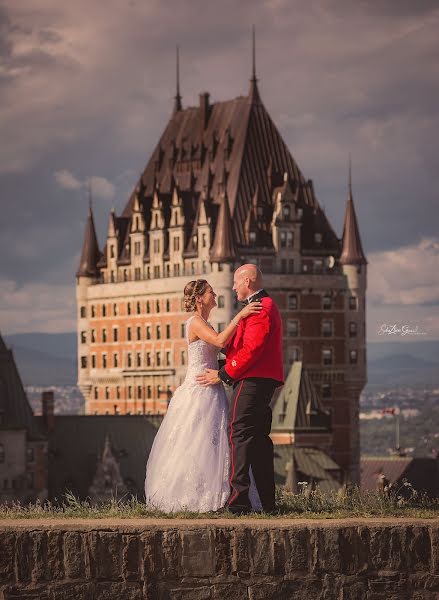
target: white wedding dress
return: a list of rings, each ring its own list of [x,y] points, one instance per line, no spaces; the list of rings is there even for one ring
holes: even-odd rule
[[[153,443],[146,467],[145,490],[146,503],[151,507],[167,512],[186,510],[201,512],[215,511],[224,506],[230,494],[230,454],[228,438],[228,400],[222,384],[213,385],[204,387],[197,383],[196,376],[203,373],[207,368],[218,369],[218,348],[200,339],[189,343],[188,338],[189,324],[193,317],[186,321],[186,340],[188,344],[188,369],[183,384],[176,389]],[[260,510],[261,506],[250,468],[251,485],[249,497],[254,510]]]

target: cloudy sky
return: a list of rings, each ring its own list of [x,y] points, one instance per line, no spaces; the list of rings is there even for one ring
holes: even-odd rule
[[[421,339],[439,339],[439,196],[439,94],[438,3],[406,0],[234,1],[184,0],[163,2],[156,0],[75,0],[3,0],[0,4],[0,199],[0,329],[3,334],[34,331],[57,332],[75,330],[74,275],[78,262],[87,207],[86,181],[92,180],[98,233],[102,245],[111,206],[120,212],[170,115],[174,96],[175,44],[180,43],[183,104],[196,105],[199,92],[209,90],[213,101],[229,99],[247,93],[251,58],[251,26],[255,24],[257,35],[257,68],[262,99],[306,177],[313,179],[316,191],[337,233],[341,237],[346,198],[348,153],[352,154],[354,195],[363,243],[369,262],[367,327],[369,340],[395,340],[395,336],[377,334],[382,324],[406,325],[426,333]]]

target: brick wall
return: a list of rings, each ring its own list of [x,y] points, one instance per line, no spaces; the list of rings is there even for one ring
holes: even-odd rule
[[[34,600],[163,600],[167,599],[190,600],[280,600],[285,599],[324,600],[433,600],[439,598],[439,519],[424,520],[390,519],[374,520],[362,519],[338,521],[236,520],[151,521],[145,520],[54,521],[2,522],[0,526],[0,598]]]

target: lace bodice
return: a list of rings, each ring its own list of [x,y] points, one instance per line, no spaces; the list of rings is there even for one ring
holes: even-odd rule
[[[218,369],[218,357],[219,349],[205,341],[200,339],[189,343],[189,326],[191,321],[195,315],[186,320],[186,339],[188,346],[188,367],[185,381],[190,381],[194,380],[195,376],[204,372],[207,368],[212,369]]]

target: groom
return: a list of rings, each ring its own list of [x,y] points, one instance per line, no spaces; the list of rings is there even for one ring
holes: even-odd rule
[[[245,514],[251,510],[248,492],[250,483],[249,466],[251,468],[264,512],[272,512],[275,507],[275,493],[273,451],[273,446],[270,436],[272,414],[270,402],[277,386],[283,385],[282,330],[282,321],[277,305],[263,288],[262,273],[256,265],[246,264],[235,270],[233,288],[237,295],[237,299],[244,304],[258,300],[262,303],[262,310],[240,321],[237,329],[226,348],[226,364],[218,371],[210,369],[196,379],[201,383],[207,385],[218,384],[220,380],[233,387],[230,412],[231,473],[230,481],[231,493],[228,503],[228,511],[237,514]]]

